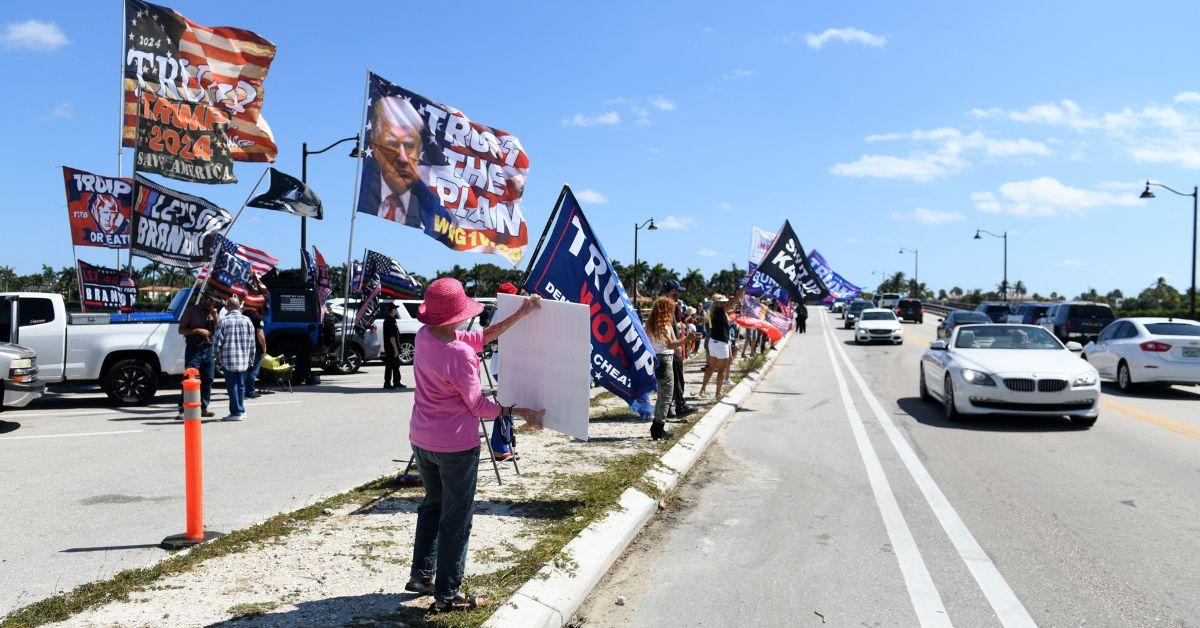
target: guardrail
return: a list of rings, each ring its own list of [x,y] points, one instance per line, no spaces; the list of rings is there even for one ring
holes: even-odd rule
[[[937,315],[945,315],[954,310],[964,310],[968,311],[976,309],[973,306],[966,304],[955,303],[943,301],[944,302],[928,302],[924,303],[925,309]]]

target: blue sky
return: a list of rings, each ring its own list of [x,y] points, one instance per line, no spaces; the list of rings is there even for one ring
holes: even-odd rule
[[[532,161],[523,207],[532,234],[539,233],[563,182],[573,185],[610,256],[632,260],[632,223],[654,216],[664,228],[641,237],[640,254],[648,261],[711,272],[735,262],[744,267],[752,224],[771,229],[789,218],[807,247],[819,249],[839,273],[860,284],[874,285],[873,271],[912,271],[912,255],[898,255],[899,246],[921,250],[921,280],[935,288],[992,288],[1001,278],[1001,241],[971,239],[976,228],[1010,232],[1009,280],[1022,279],[1034,291],[1076,294],[1089,287],[1136,292],[1162,274],[1180,288],[1187,282],[1191,246],[1189,200],[1164,193],[1151,202],[1137,201],[1139,180],[1150,178],[1189,190],[1200,168],[1200,79],[1195,78],[1193,32],[1200,6],[1183,2],[1145,3],[1136,11],[1119,2],[908,2],[742,3],[668,2],[546,3],[384,3],[272,2],[220,3],[180,0],[168,4],[199,24],[248,27],[278,44],[262,108],[281,148],[277,168],[298,175],[301,141],[315,147],[357,131],[366,69],[520,137]],[[10,8],[0,20],[0,68],[9,94],[0,130],[7,141],[0,262],[23,272],[71,264],[60,164],[115,175],[119,101],[119,2],[46,2]],[[310,183],[326,203],[326,220],[310,225],[310,237],[332,262],[345,260],[355,163],[339,148],[309,160]],[[389,252],[413,271],[428,274],[456,263],[505,262],[498,256],[454,253],[414,230],[363,216],[353,245]],[[230,236],[297,264],[298,220],[285,215],[249,208]],[[234,186],[172,185],[236,210],[265,166],[239,163]],[[82,258],[97,264],[114,261],[109,251],[80,248]]]

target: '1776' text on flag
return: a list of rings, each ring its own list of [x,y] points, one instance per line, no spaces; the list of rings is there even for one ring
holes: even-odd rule
[[[106,177],[63,166],[68,211],[73,244],[77,246],[88,246],[122,249],[130,247],[131,201],[133,187],[131,179]]]
[[[461,251],[493,253],[506,257],[514,267],[519,263],[529,238],[520,205],[528,171],[528,159],[518,139],[510,133],[473,122],[457,109],[433,102],[371,73],[362,173],[357,210],[419,229],[450,248]]]

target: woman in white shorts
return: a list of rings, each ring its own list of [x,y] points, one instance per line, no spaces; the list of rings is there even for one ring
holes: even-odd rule
[[[699,396],[706,396],[706,390],[712,376],[716,374],[716,398],[721,397],[731,362],[731,347],[730,326],[728,315],[734,304],[724,295],[718,293],[712,296],[713,303],[710,316],[709,333],[707,343],[708,359],[701,388],[699,392]]]

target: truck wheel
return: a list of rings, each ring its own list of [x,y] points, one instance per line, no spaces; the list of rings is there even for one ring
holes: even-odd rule
[[[400,364],[407,366],[413,363],[415,355],[415,337],[411,336],[402,336],[399,340],[399,356]]]
[[[140,359],[131,358],[121,360],[110,366],[103,377],[102,387],[109,398],[121,406],[144,405],[150,402],[155,396],[158,386],[157,378],[151,365]]]
[[[310,351],[306,345],[296,340],[285,339],[279,341],[270,349],[270,353],[284,356],[287,361],[294,366],[292,381],[293,385],[300,384],[307,380],[311,372],[312,363]]]

